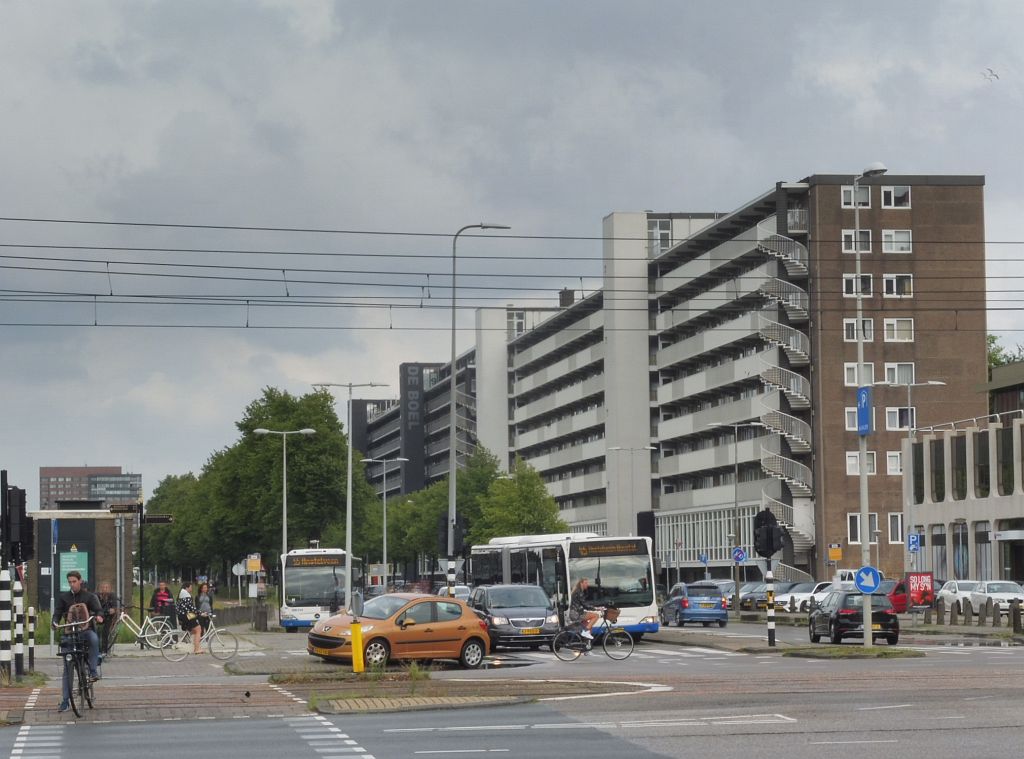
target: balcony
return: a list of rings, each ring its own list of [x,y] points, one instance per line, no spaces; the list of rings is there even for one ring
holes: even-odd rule
[[[589,397],[598,395],[604,391],[604,375],[597,375],[558,390],[551,394],[542,397],[514,409],[513,414],[513,423],[521,424],[535,417],[546,414]]]
[[[518,435],[514,445],[518,449],[524,449],[545,442],[552,442],[560,438],[577,434],[590,428],[603,426],[606,418],[606,411],[603,405],[579,413],[575,413],[560,419],[553,423]]]
[[[512,391],[514,395],[525,394],[563,377],[574,371],[582,370],[591,367],[598,362],[603,361],[605,356],[604,344],[600,343],[573,354],[555,363],[514,382]]]

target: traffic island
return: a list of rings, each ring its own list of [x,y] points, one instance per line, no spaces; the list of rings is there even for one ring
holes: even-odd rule
[[[781,652],[783,656],[819,659],[881,659],[904,658],[922,658],[926,655],[923,652],[911,649],[886,646],[865,646],[861,644],[852,645],[798,646],[787,648]]]

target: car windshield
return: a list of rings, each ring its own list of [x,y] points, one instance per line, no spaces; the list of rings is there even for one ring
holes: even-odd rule
[[[887,594],[892,591],[896,584],[896,580],[883,580],[879,585],[877,592]]]
[[[722,593],[721,588],[716,585],[690,585],[688,588],[688,595],[692,597],[721,597]]]
[[[360,616],[373,619],[385,619],[389,618],[409,602],[409,599],[393,595],[381,595],[365,602],[362,613]]]
[[[1020,585],[1014,582],[991,582],[986,585],[987,592],[994,593],[1024,593],[1024,589],[1022,589]]]
[[[760,593],[765,591],[767,586],[765,583],[761,583],[754,586],[748,589],[745,593]]]
[[[812,592],[815,587],[813,583],[800,583],[790,588],[788,592],[793,593],[808,593]]]
[[[549,607],[548,599],[543,589],[537,586],[522,586],[520,587],[510,587],[492,588],[487,596],[491,607],[506,608]]]
[[[953,587],[958,589],[962,591],[972,591],[978,588],[979,583],[972,581],[960,581]]]

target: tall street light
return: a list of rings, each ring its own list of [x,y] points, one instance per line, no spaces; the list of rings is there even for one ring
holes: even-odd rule
[[[347,448],[346,504],[345,571],[345,601],[346,607],[352,614],[352,514],[353,510],[352,501],[352,458],[353,446],[352,423],[352,392],[355,387],[384,387],[386,383],[312,383],[315,388],[340,387],[348,388],[347,420],[346,424]]]
[[[880,176],[888,171],[882,163],[873,163],[853,179],[852,196],[854,211],[855,296],[856,300],[856,315],[858,404],[859,414],[862,399],[870,400],[870,389],[865,384],[864,371],[864,349],[862,263],[860,233],[860,219],[859,184],[862,179]],[[864,413],[868,420],[864,430],[859,431],[858,457],[859,473],[859,537],[861,541],[861,566],[871,566],[870,547],[868,482],[867,469],[867,435],[870,430],[871,403],[867,403]],[[871,621],[871,594],[863,594],[862,612],[865,628]],[[862,644],[869,648],[873,642],[873,637],[865,633]]]
[[[316,434],[315,429],[305,428],[299,430],[277,431],[264,428],[256,428],[252,433],[259,436],[272,435],[281,436],[283,461],[282,472],[282,544],[281,555],[282,577],[284,569],[284,560],[288,551],[287,528],[287,439],[289,435],[297,435],[310,436]]]
[[[916,387],[933,387],[946,385],[945,381],[933,380],[918,382],[888,382],[882,381],[874,383],[896,388],[901,387],[906,387],[907,393],[907,439],[908,443],[907,450],[907,456],[912,455],[912,444],[916,434],[917,423],[916,414],[912,402],[912,389]],[[909,535],[912,530],[916,534],[914,507],[914,500],[912,496],[909,501],[907,512],[909,524],[904,532]],[[910,554],[909,561],[911,571],[917,571],[918,557],[920,550],[920,543],[918,543],[919,551]],[[901,457],[901,471],[906,471],[906,464]]]
[[[384,577],[384,587],[386,592],[388,585],[388,571],[389,567],[388,563],[387,544],[387,467],[389,463],[396,462],[400,463],[409,461],[409,459],[404,457],[396,457],[392,458],[371,458],[363,459],[364,463],[378,463],[382,464],[382,484],[383,496],[382,500],[383,508],[383,547],[382,551],[383,555],[382,560],[385,572]]]
[[[734,433],[733,444],[734,474],[734,499],[731,535],[733,539],[733,549],[740,545],[738,498],[739,473],[738,460],[738,433],[740,428],[747,427],[764,427],[764,423],[758,422],[726,423],[722,422],[711,422],[706,425],[712,428],[732,428]],[[739,565],[734,560],[732,573],[734,586],[732,603],[737,619],[741,618],[739,585]]]
[[[452,271],[450,384],[449,476],[447,543],[447,584],[449,596],[454,597],[455,564],[454,557],[454,529],[456,518],[456,478],[457,456],[456,404],[457,356],[456,350],[457,252],[457,244],[459,236],[468,229],[494,229],[509,230],[510,226],[490,223],[479,223],[464,226],[455,233],[452,243]]]

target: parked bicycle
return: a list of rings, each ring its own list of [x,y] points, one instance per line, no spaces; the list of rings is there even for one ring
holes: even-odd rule
[[[617,622],[620,610],[614,606],[602,609],[600,619],[590,630],[595,639],[591,640],[582,635],[583,627],[581,622],[571,623],[556,635],[551,645],[553,652],[561,661],[572,661],[589,652],[592,648],[592,644],[599,640],[605,654],[615,660],[623,660],[629,657],[633,651],[634,643],[632,636],[623,628],[612,626]]]
[[[90,616],[84,622],[78,621],[62,624],[54,624],[52,628],[62,631],[59,650],[63,662],[62,685],[62,699],[67,700],[76,717],[81,717],[85,706],[92,710],[94,699],[93,679],[89,677],[88,644],[83,633],[94,617]]]
[[[225,661],[232,658],[236,655],[239,645],[238,638],[230,631],[218,629],[215,624],[215,615],[210,614],[210,626],[200,639],[200,646],[205,645],[210,654],[216,659]],[[162,640],[160,645],[161,654],[169,661],[178,662],[183,660],[189,655],[193,653],[191,636],[188,631],[177,629],[169,631]]]
[[[157,649],[165,637],[172,629],[165,617],[152,617],[147,614],[141,626],[133,620],[128,611],[134,607],[125,607],[119,616],[111,633],[112,639],[116,641],[120,629],[123,624],[135,635],[135,642],[140,642],[146,647]]]

